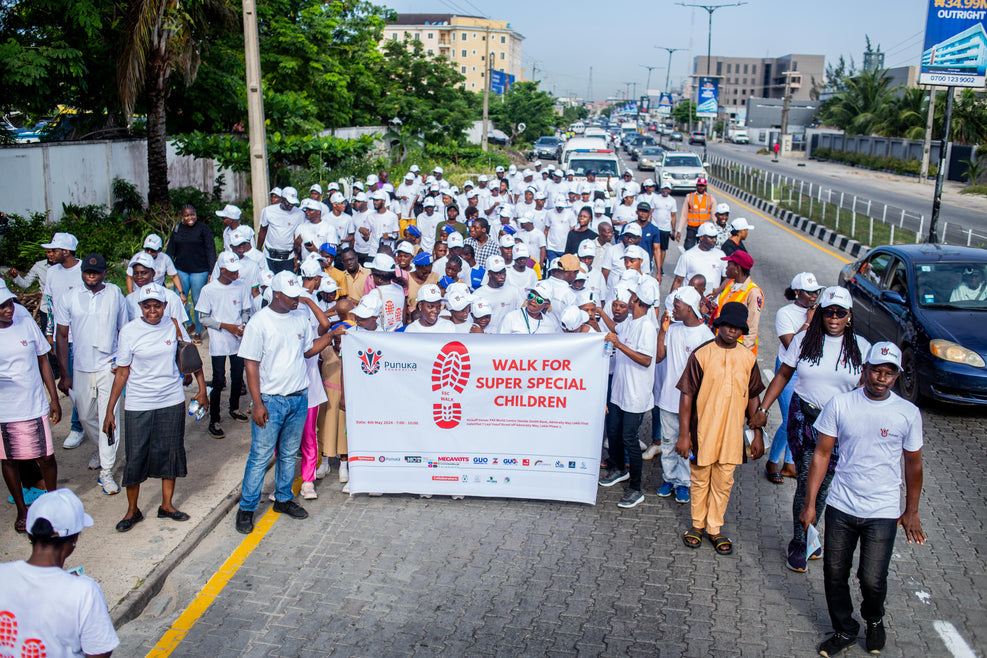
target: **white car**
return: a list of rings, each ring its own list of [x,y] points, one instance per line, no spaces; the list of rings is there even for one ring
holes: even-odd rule
[[[678,191],[691,191],[695,189],[696,180],[701,177],[707,177],[707,167],[696,153],[678,151],[680,152],[666,152],[660,164],[657,168],[658,173],[656,177],[660,186],[668,184],[673,192]]]

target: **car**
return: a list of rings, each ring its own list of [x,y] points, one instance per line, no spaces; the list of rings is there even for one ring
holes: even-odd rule
[[[660,185],[668,184],[673,192],[680,191],[694,191],[697,178],[707,178],[707,165],[701,161],[699,155],[685,151],[665,152],[656,170],[656,179]]]
[[[505,146],[508,144],[509,138],[507,134],[502,131],[495,129],[490,129],[488,132],[488,143]]]
[[[644,146],[656,146],[657,142],[653,136],[644,134],[637,134],[628,138],[625,144],[625,149],[631,160],[637,160],[640,148]]]
[[[641,148],[639,153],[637,169],[640,171],[649,170],[654,170],[661,162],[665,152],[662,148],[655,146],[646,146]]]
[[[698,144],[706,145],[706,134],[702,131],[694,131],[690,133],[689,142],[687,142],[691,145]]]
[[[533,146],[533,151],[534,159],[539,159],[543,158],[548,159],[559,160],[561,154],[562,142],[560,138],[553,136],[540,136]]]
[[[675,142],[683,142],[683,134],[678,131],[672,131],[669,137],[670,141]]]
[[[839,276],[839,283],[850,291],[853,301],[852,318],[855,331],[871,342],[891,341],[902,349],[902,370],[896,385],[898,395],[917,404],[924,397],[960,404],[987,405],[987,338],[982,325],[987,319],[987,250],[939,244],[878,246],[859,260],[844,267]]]

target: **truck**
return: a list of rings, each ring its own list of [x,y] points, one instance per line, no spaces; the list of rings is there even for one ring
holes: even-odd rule
[[[728,139],[735,144],[749,144],[749,139],[748,134],[745,128],[741,127],[730,127],[728,130]]]

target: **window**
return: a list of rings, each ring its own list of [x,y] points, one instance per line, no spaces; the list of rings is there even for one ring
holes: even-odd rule
[[[746,105],[746,99],[741,99],[741,105]]]
[[[879,253],[867,259],[860,268],[859,272],[865,280],[876,286],[880,286],[892,258],[891,254],[885,253]]]
[[[415,32],[414,35],[414,39],[416,40],[420,40],[421,36],[421,33],[419,32]]]
[[[899,259],[895,259],[895,264],[884,286],[886,290],[897,292],[903,296],[907,296],[908,289],[906,267],[904,263]]]
[[[502,44],[506,44],[506,37],[505,35],[501,35],[500,38],[500,43]]]
[[[475,56],[477,55],[477,51],[475,50],[476,49],[472,50],[472,55]]]
[[[461,74],[466,75],[467,73],[467,68],[464,64],[464,66],[461,66]]]
[[[461,57],[463,58],[467,58],[467,51],[466,49],[462,49],[461,52]],[[475,55],[475,50],[474,53]]]
[[[748,73],[748,64],[744,64],[744,68],[743,73],[746,74]]]
[[[397,33],[391,33],[391,40],[397,40]]]
[[[506,60],[506,53],[504,52],[500,52],[500,60]]]
[[[433,49],[428,49],[427,52],[428,55],[430,56],[434,55],[434,53]]]
[[[478,69],[477,68],[476,66],[472,66],[472,72],[474,72]]]
[[[434,38],[434,33],[427,33],[426,38],[429,40],[433,40]]]
[[[467,33],[463,32],[462,34],[461,32],[461,39],[462,41],[466,41],[467,39]],[[475,38],[475,35],[474,36]]]
[[[481,71],[480,76],[482,78],[486,77],[485,76],[485,72]]]
[[[716,71],[716,75],[718,76],[722,75],[723,62],[721,61],[717,61]]]
[[[751,68],[751,72],[752,74],[756,74],[757,72],[757,65],[752,65]]]
[[[473,39],[476,39],[477,37],[477,33],[473,33],[472,36]]]
[[[731,63],[727,63],[726,68],[726,73],[731,73],[731,69],[732,67]]]
[[[454,41],[456,40],[456,37],[454,32],[451,32],[451,40]]]
[[[471,88],[475,88],[476,86],[476,84],[475,83],[471,83]]]

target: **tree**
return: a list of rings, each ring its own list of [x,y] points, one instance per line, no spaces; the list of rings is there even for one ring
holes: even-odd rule
[[[501,97],[491,96],[489,103],[489,116],[498,128],[509,134],[514,134],[519,123],[527,124],[522,139],[526,142],[532,141],[543,135],[554,134],[553,127],[555,123],[554,100],[547,92],[538,90],[538,82],[515,82]]]
[[[952,142],[965,145],[987,143],[987,103],[978,97],[977,93],[971,89],[964,89],[958,98],[954,100],[954,104],[951,121],[950,138]],[[937,139],[942,135],[945,115],[945,109],[946,93],[939,93],[936,98],[936,105],[934,125],[934,133]]]
[[[880,70],[873,72],[865,71],[846,81],[845,88],[820,106],[819,117],[824,122],[842,129],[849,135],[870,134],[885,120],[884,114],[888,111],[893,99],[892,81],[886,70]]]
[[[570,105],[565,107],[560,118],[556,122],[556,126],[563,127],[575,122],[583,120],[589,116],[589,110],[583,106]]]
[[[200,61],[199,44],[207,32],[209,23],[231,16],[230,6],[223,0],[192,0],[185,5],[173,0],[138,0],[130,4],[125,20],[125,40],[118,58],[117,84],[124,115],[129,123],[138,99],[142,95],[147,111],[147,155],[149,184],[148,205],[166,206],[169,202],[168,193],[166,106],[173,72],[189,83],[194,81]]]
[[[694,101],[688,100],[684,100],[674,107],[671,113],[672,118],[680,125],[689,126],[699,121],[696,113],[697,105]]]

